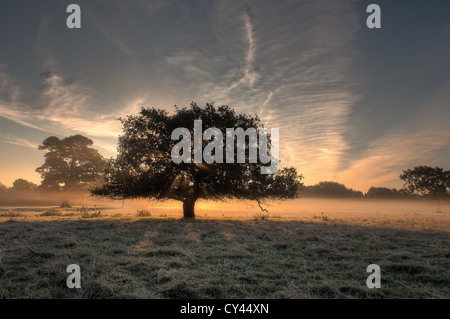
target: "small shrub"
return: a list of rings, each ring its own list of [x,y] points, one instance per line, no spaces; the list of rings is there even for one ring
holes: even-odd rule
[[[253,218],[253,220],[257,221],[258,220],[268,220],[269,218],[269,214],[265,213],[256,213]]]
[[[5,212],[0,212],[0,217],[17,217],[22,216],[19,213],[12,210],[9,210]]]
[[[44,212],[39,215],[41,216],[60,216],[63,214],[60,211],[54,208],[51,208],[44,211]]]
[[[95,212],[96,211],[90,212],[88,207],[83,206],[81,207],[83,208],[79,209],[81,217],[82,218],[92,218],[101,217],[101,211]]]
[[[97,211],[99,212],[91,212],[83,213],[81,217],[84,218],[94,218],[101,217],[101,211]]]
[[[329,220],[328,216],[324,215],[323,211],[321,214],[321,216],[314,215],[312,218],[315,219],[320,219],[324,221],[329,221]]]
[[[64,216],[74,216],[78,215],[78,213],[73,211],[69,211],[69,212],[64,213]]]
[[[151,215],[151,213],[147,210],[138,210],[137,212],[137,216],[140,217],[150,217]]]

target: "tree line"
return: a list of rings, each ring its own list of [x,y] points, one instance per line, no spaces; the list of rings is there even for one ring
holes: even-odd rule
[[[332,181],[323,181],[314,185],[306,186],[299,190],[299,195],[305,197],[330,198],[358,198],[381,199],[413,199],[422,198],[419,194],[409,192],[405,189],[401,189],[382,187],[371,187],[366,193],[348,188],[343,184]]]

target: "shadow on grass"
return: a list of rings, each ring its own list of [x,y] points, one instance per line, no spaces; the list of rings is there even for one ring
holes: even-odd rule
[[[450,253],[450,235],[442,232],[423,232],[328,223],[308,223],[297,221],[167,220],[149,219],[133,221],[95,219],[97,220],[12,222],[0,223],[0,298],[425,298],[450,298],[450,281],[448,268]],[[77,264],[81,266],[82,289],[70,289],[65,285],[68,274],[65,270],[69,264]],[[381,266],[382,289],[366,288],[367,266],[374,263]]]

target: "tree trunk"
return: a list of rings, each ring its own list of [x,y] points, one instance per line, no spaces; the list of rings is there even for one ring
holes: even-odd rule
[[[195,206],[196,198],[189,198],[184,201],[183,202],[183,210],[184,218],[195,218],[194,208]]]
[[[66,197],[64,200],[63,198],[60,208],[70,208],[72,207],[69,203],[68,199]]]

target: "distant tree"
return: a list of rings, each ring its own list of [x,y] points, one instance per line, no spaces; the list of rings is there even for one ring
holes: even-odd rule
[[[395,199],[411,197],[407,193],[401,190],[400,191],[395,188],[392,189],[384,187],[371,187],[365,195],[366,198],[381,199]]]
[[[0,182],[0,194],[2,192],[6,192],[7,191],[7,187],[5,185]]]
[[[92,140],[81,135],[76,135],[60,139],[54,136],[46,138],[38,149],[49,151],[44,155],[45,159],[44,164],[35,170],[42,175],[42,189],[61,190],[67,192],[76,190],[85,189],[95,184],[102,175],[105,165],[105,161],[96,149],[92,148],[93,142]],[[61,205],[63,207],[70,207],[67,196],[67,194]]]
[[[11,190],[16,191],[32,191],[34,190],[39,186],[35,184],[24,179],[16,179],[13,183]]]
[[[438,211],[440,211],[440,200],[448,196],[450,189],[450,171],[445,171],[441,168],[437,167],[422,166],[418,166],[413,169],[404,170],[400,177],[405,183],[405,189],[411,194],[416,194],[436,200],[438,207]]]
[[[133,198],[152,198],[158,200],[172,199],[183,202],[183,218],[195,218],[195,203],[199,198],[215,200],[230,198],[256,200],[260,206],[261,199],[282,199],[295,198],[302,178],[293,167],[280,169],[276,175],[261,174],[260,170],[262,163],[248,164],[248,142],[246,146],[246,162],[242,163],[220,163],[174,163],[171,157],[172,147],[178,142],[171,139],[172,130],[180,127],[187,128],[193,137],[194,120],[201,119],[204,131],[208,128],[217,128],[223,132],[228,128],[256,129],[264,127],[258,117],[236,113],[228,106],[215,107],[212,103],[202,107],[193,102],[188,108],[175,108],[175,114],[170,116],[166,111],[155,109],[142,109],[139,115],[122,119],[124,133],[119,138],[119,154],[115,160],[110,161],[106,175],[106,182],[103,187],[97,189],[92,193],[118,199]],[[203,146],[207,145],[209,141],[203,141]]]
[[[305,186],[302,191],[302,195],[309,197],[335,198],[360,198],[364,197],[362,192],[347,188],[344,184],[339,183],[331,181],[322,181],[315,185]]]

